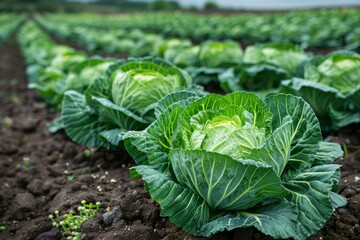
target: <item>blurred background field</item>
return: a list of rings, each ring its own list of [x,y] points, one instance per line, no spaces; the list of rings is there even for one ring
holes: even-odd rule
[[[326,8],[341,7],[360,7],[360,1],[356,0],[317,0],[311,1],[281,0],[263,1],[265,0],[245,1],[241,1],[227,0],[223,1],[217,0],[210,1],[206,0],[195,1],[191,0],[130,0],[0,0],[0,11],[15,11],[19,12],[28,11],[49,11],[54,12],[58,11],[65,12],[95,12],[108,13],[130,11],[152,11],[163,10],[167,11],[172,10],[203,11],[213,11],[221,9],[226,12],[239,11],[270,11],[297,9]]]

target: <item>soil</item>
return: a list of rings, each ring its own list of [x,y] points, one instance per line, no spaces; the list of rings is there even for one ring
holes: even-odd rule
[[[35,239],[61,239],[60,229],[53,227],[48,215],[57,210],[62,214],[77,208],[82,200],[93,203],[101,201],[101,207],[95,217],[83,224],[81,229],[86,235],[85,239],[143,239],[147,240],[204,239],[189,235],[171,223],[168,218],[160,217],[160,208],[144,189],[142,180],[133,180],[129,178],[128,168],[134,164],[132,160],[125,151],[111,152],[98,151],[91,155],[86,154],[87,149],[74,143],[62,132],[50,135],[45,124],[54,119],[57,114],[50,111],[34,91],[27,89],[25,70],[26,66],[13,37],[8,43],[0,47],[0,197],[0,225],[6,226],[6,230],[0,231],[0,239],[12,239],[16,240]],[[360,233],[359,221],[360,217],[360,125],[353,125],[327,137],[332,141],[338,142],[347,147],[347,155],[335,162],[342,164],[342,177],[340,183],[340,193],[348,199],[348,205],[337,210],[321,231],[309,239],[340,240],[359,239]],[[273,239],[262,234],[253,228],[249,228],[220,233],[210,238],[215,240],[226,239]],[[114,221],[104,221],[103,215],[108,207],[114,214]],[[29,160],[28,165],[24,161]]]

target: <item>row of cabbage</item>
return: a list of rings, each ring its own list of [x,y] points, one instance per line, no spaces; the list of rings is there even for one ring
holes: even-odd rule
[[[0,14],[0,46],[4,43],[20,24],[25,20],[25,16],[21,16],[13,14],[7,14],[4,13]]]
[[[318,231],[337,208],[346,204],[346,200],[336,193],[340,176],[339,165],[332,164],[333,160],[341,156],[342,152],[338,144],[322,141],[320,124],[312,108],[302,98],[285,94],[275,94],[263,99],[252,93],[244,92],[235,92],[224,96],[205,92],[195,84],[188,73],[163,59],[150,57],[115,61],[97,58],[103,63],[97,65],[82,53],[68,47],[55,44],[34,23],[27,23],[19,33],[18,40],[28,65],[28,74],[32,84],[39,84],[38,90],[48,102],[58,106],[58,94],[45,95],[40,86],[44,86],[50,73],[61,72],[62,77],[52,81],[57,87],[67,91],[62,91],[61,120],[68,135],[75,141],[86,146],[109,148],[125,147],[138,165],[131,169],[131,177],[142,177],[150,194],[162,208],[162,216],[169,217],[171,221],[193,235],[210,236],[220,231],[252,226],[275,238],[305,239]]]
[[[230,92],[243,90],[248,91],[256,91],[260,96],[279,91],[295,94],[302,97],[312,105],[322,124],[323,130],[336,129],[353,123],[360,122],[360,55],[351,51],[337,51],[324,56],[313,57],[311,53],[305,53],[302,47],[289,44],[266,43],[248,46],[244,51],[239,44],[230,40],[218,41],[207,41],[195,46],[189,39],[172,38],[167,39],[160,35],[154,34],[147,34],[138,29],[125,33],[123,29],[115,31],[106,30],[106,34],[99,34],[99,30],[94,27],[70,24],[60,24],[47,21],[43,18],[39,17],[36,19],[50,31],[64,38],[71,38],[88,47],[94,44],[100,49],[118,51],[135,57],[142,56],[157,56],[169,61],[188,72],[196,84],[206,85],[215,81],[223,90]]]
[[[168,37],[176,37],[193,39],[201,41],[211,39],[217,40],[228,39],[240,40],[249,43],[267,42],[280,43],[292,43],[301,45],[303,47],[336,47],[350,44],[359,43],[360,23],[360,11],[357,9],[335,9],[331,10],[303,11],[274,14],[263,14],[259,15],[253,14],[211,15],[204,15],[184,13],[180,12],[176,13],[148,13],[112,15],[105,17],[102,15],[64,15],[56,14],[47,16],[50,20],[58,23],[63,22],[69,24],[79,24],[98,29],[123,30],[126,32],[133,29],[140,29],[146,32],[160,33]]]

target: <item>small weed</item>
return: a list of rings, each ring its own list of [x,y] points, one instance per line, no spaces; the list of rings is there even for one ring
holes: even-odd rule
[[[68,240],[80,240],[81,238],[82,233],[80,229],[81,225],[82,224],[86,221],[94,216],[97,212],[100,207],[100,203],[98,202],[95,204],[90,203],[88,205],[85,200],[81,201],[82,206],[77,207],[78,213],[79,214],[75,214],[74,211],[70,211],[69,213],[62,216],[62,220],[59,222],[55,222],[55,218],[61,217],[59,211],[55,211],[53,215],[49,215],[49,217],[52,221],[53,226],[57,227],[61,227],[61,228],[63,232],[63,236]]]
[[[2,225],[0,225],[0,231],[2,231],[6,230],[6,226]]]
[[[346,143],[342,143],[342,144],[343,149],[344,153],[345,158],[348,154],[348,151]]]
[[[20,105],[20,100],[18,96],[15,92],[12,92],[11,97],[10,95],[10,100],[14,103],[18,105],[19,103]]]
[[[17,163],[16,168],[19,169],[23,170],[27,172],[33,169],[34,167],[30,165],[30,158],[28,157],[24,157],[23,160],[23,164],[18,164]]]
[[[70,175],[66,177],[69,182],[73,181],[75,178],[75,176],[74,175]]]
[[[11,127],[13,123],[13,119],[9,117],[3,117],[5,118],[0,118],[0,125],[6,128],[10,128]]]
[[[89,148],[85,150],[84,153],[85,156],[88,157],[92,156],[95,152],[96,150],[96,148]]]

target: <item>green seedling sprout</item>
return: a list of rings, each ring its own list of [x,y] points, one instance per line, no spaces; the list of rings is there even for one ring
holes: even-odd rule
[[[100,202],[96,202],[95,204],[90,203],[86,203],[86,201],[82,199],[81,204],[77,209],[79,214],[77,214],[73,211],[63,215],[62,220],[58,223],[55,219],[60,217],[59,211],[55,211],[53,215],[49,215],[49,219],[50,218],[54,227],[58,227],[62,229],[64,238],[67,240],[81,240],[82,233],[80,229],[81,225],[89,219],[95,216],[100,207]]]
[[[348,149],[346,143],[343,143],[342,146],[343,148],[345,158],[347,155],[348,157]]]
[[[23,164],[18,164],[17,163],[16,168],[19,169],[23,170],[27,172],[33,169],[35,167],[31,166],[30,165],[30,158],[28,157],[24,157],[23,160]]]
[[[1,125],[5,128],[9,128],[11,127],[13,123],[13,119],[9,117],[5,117],[1,119],[0,120],[0,125]]]
[[[84,155],[87,157],[90,157],[91,156],[95,153],[96,149],[97,148],[88,148],[84,151]]]
[[[75,178],[75,176],[74,175],[70,175],[66,177],[69,182],[73,181]]]
[[[0,231],[2,231],[6,230],[6,226],[2,225],[0,225]]]

